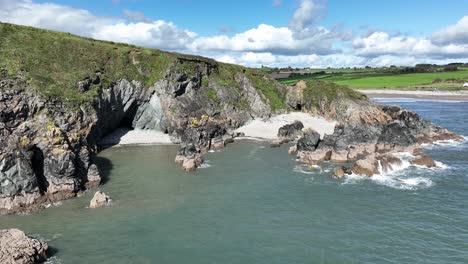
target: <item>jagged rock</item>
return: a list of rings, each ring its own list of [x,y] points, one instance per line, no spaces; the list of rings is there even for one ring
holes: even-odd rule
[[[331,177],[336,179],[340,179],[345,177],[345,175],[350,174],[351,174],[351,171],[347,168],[343,166],[339,166],[334,169],[334,172]]]
[[[8,229],[4,230],[0,230],[0,263],[5,264],[30,264],[41,263],[47,259],[47,254],[48,246],[46,242],[36,239],[28,237],[23,231],[16,229]]]
[[[105,206],[107,206],[111,201],[110,197],[108,196],[104,193],[100,191],[97,191],[90,202],[89,208],[97,208]]]
[[[88,168],[87,177],[87,184],[86,182],[87,188],[93,188],[99,186],[100,182],[101,182],[101,178],[97,165],[93,164]]]
[[[433,159],[429,157],[425,156],[418,156],[411,160],[411,164],[420,166],[424,166],[430,168],[435,167],[437,166]]]
[[[314,151],[317,147],[318,144],[320,140],[320,134],[314,130],[312,129],[306,129],[304,132],[302,137],[298,140],[297,145],[297,150],[300,151]]]
[[[280,127],[277,134],[279,138],[285,138],[283,139],[293,140],[300,135],[302,130],[304,127],[301,121],[294,121],[293,123],[284,125],[285,126]]]
[[[371,176],[379,173],[378,170],[378,165],[377,160],[376,160],[374,155],[370,155],[365,158],[366,159],[361,159],[355,162],[351,169],[352,172],[359,175]]]
[[[297,157],[299,161],[309,163],[313,163],[321,161],[326,161],[330,160],[332,154],[332,150],[330,149],[318,149],[314,151],[298,151]]]

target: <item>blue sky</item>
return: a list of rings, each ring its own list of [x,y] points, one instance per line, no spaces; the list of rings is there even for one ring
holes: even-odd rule
[[[327,66],[340,67],[372,65],[383,66],[391,64],[406,65],[424,62],[441,63],[456,61],[468,61],[468,0],[432,1],[385,0],[380,1],[360,0],[351,1],[339,0],[272,0],[228,1],[196,0],[149,1],[143,0],[0,0],[0,21],[15,23],[68,32],[94,38],[124,42],[145,46],[207,56],[223,61],[253,66],[267,65],[276,66],[323,67]]]

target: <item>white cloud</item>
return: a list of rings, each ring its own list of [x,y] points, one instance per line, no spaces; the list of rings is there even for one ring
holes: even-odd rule
[[[434,43],[438,45],[457,44],[468,44],[468,16],[465,16],[461,19],[454,25],[449,26],[441,30],[434,33],[431,39]]]
[[[151,20],[142,13],[126,10],[122,10],[123,17],[114,17],[98,16],[86,10],[50,3],[37,3],[31,0],[0,0],[0,21],[68,32],[88,37],[119,42],[209,56],[225,62],[254,66],[267,65],[277,67],[338,67],[408,65],[419,63],[445,63],[455,60],[468,59],[468,15],[455,24],[447,27],[425,38],[406,36],[376,30],[354,38],[354,32],[345,29],[343,25],[326,28],[318,24],[322,14],[323,7],[318,0],[302,0],[298,8],[293,15],[288,26],[280,27],[263,24],[231,36],[226,35],[200,36],[187,29],[181,29],[171,22],[160,20]],[[223,31],[231,31],[231,27],[219,27]],[[282,1],[277,0],[272,2],[281,5]]]
[[[20,0],[16,1],[0,0],[0,21],[49,29],[68,32],[98,39],[129,43],[133,44],[172,50],[185,49],[186,45],[192,42],[196,34],[190,31],[180,29],[172,23],[160,20],[149,22],[128,22],[122,19],[111,17],[97,16],[90,13],[89,11],[51,3],[35,3],[29,0]]]
[[[290,22],[290,27],[293,31],[298,32],[305,30],[311,26],[312,26],[315,21],[318,20],[318,12],[322,7],[315,2],[311,0],[302,0],[299,8],[295,12]]]
[[[375,32],[366,37],[356,38],[353,42],[354,54],[366,57],[376,57],[386,55],[393,55],[432,58],[451,57],[457,57],[464,58],[468,57],[468,44],[460,45],[451,44],[443,46],[439,46],[432,43],[430,39],[424,38],[397,36],[392,36],[386,32]]]

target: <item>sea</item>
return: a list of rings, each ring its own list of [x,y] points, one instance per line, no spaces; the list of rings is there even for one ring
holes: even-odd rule
[[[0,216],[0,229],[16,227],[35,237],[46,240],[51,248],[48,263],[214,263],[266,263],[413,263],[468,263],[468,143],[447,142],[424,146],[426,153],[436,160],[440,168],[434,169],[405,166],[394,172],[371,178],[353,175],[339,180],[330,178],[334,167],[333,163],[325,163],[319,168],[310,168],[297,162],[287,151],[289,146],[271,148],[267,142],[242,140],[226,146],[225,150],[207,153],[205,165],[194,173],[185,173],[174,161],[177,145],[132,146],[108,148],[99,154],[97,161],[106,183],[76,198],[51,205],[46,209],[34,214]],[[398,105],[417,112],[423,117],[462,135],[468,136],[468,102],[430,101],[400,98],[376,98],[379,103]],[[97,189],[103,191],[113,199],[109,206],[97,209],[88,208],[89,202]]]

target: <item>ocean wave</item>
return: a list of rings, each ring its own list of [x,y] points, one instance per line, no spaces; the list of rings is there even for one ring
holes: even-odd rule
[[[199,168],[199,169],[203,169],[212,167],[213,166],[206,161],[200,165]]]
[[[414,166],[410,161],[415,156],[407,152],[393,153],[393,155],[401,159],[402,164],[398,166],[393,166],[391,171],[384,172],[381,167],[379,161],[379,174],[372,175],[371,177],[353,174],[347,175],[343,184],[355,184],[365,180],[381,185],[397,189],[406,190],[416,190],[422,188],[428,188],[434,185],[434,183],[430,178],[421,176],[417,171],[409,170],[409,168],[428,170],[437,170],[449,168],[449,167],[441,162],[435,161],[437,168],[429,168],[422,166]]]
[[[468,139],[466,136],[462,136],[464,137],[464,140],[462,141],[448,140],[444,140],[436,141],[432,143],[428,144],[421,144],[421,146],[425,149],[431,149],[443,147],[458,148],[465,148],[467,145]]]
[[[298,165],[293,168],[293,171],[304,174],[315,174],[323,172],[322,168],[320,166],[316,165],[312,165],[312,166],[316,166],[316,170],[312,171],[313,170],[308,170],[304,169],[307,168],[304,166]]]

